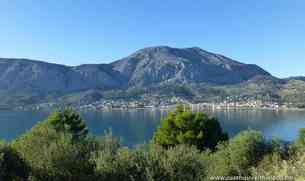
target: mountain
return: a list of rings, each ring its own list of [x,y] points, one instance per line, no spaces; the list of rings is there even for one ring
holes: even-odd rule
[[[72,67],[38,61],[23,59],[6,59],[0,58],[0,97],[2,98],[0,101],[0,105],[8,105],[12,106],[30,104],[53,99],[57,97],[76,92],[94,89],[104,90],[120,88],[122,84],[119,73],[112,70],[111,66],[106,64],[92,65],[84,65]]]
[[[83,65],[74,67],[70,67],[62,65],[48,63],[24,59],[5,59],[1,58],[0,61],[0,90],[5,91],[23,91],[46,92],[58,91],[63,92],[68,92],[96,88],[102,89],[119,87],[121,85],[120,80],[118,76],[116,76],[117,73],[112,70],[110,66],[105,64],[95,65]]]
[[[297,80],[304,81],[305,83],[305,76],[294,76],[296,77],[291,77],[284,79],[287,81],[293,80]]]
[[[153,47],[142,49],[127,57],[112,63],[113,69],[121,73],[128,82],[128,86],[147,86],[171,82],[174,83],[199,83],[224,84],[234,84],[246,81],[258,75],[265,76],[271,76],[269,73],[256,65],[244,64],[233,60],[224,56],[208,52],[196,47],[192,48],[179,49],[163,46],[159,47]]]
[[[205,94],[207,97],[207,92],[218,94],[212,90],[220,89],[223,93],[226,89],[230,90],[237,89],[241,90],[250,87],[250,94],[259,91],[274,92],[279,90],[285,81],[274,77],[268,72],[256,65],[242,63],[221,55],[209,52],[196,47],[179,49],[165,46],[159,46],[142,49],[126,57],[108,64],[88,64],[77,66],[68,66],[25,59],[0,59],[0,98],[1,96],[0,105],[24,105],[42,102],[54,101],[73,102],[92,102],[103,97],[118,98],[126,98],[132,96],[145,95],[148,91],[150,94],[179,95],[196,96]],[[254,86],[257,91],[252,91]]]

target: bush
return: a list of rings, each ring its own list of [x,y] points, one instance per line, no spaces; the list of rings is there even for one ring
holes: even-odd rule
[[[296,154],[302,152],[300,153],[305,152],[305,128],[301,128],[299,131],[298,138],[290,145],[290,149],[289,151],[291,155],[291,156],[296,155]]]
[[[205,165],[200,153],[196,148],[182,145],[166,150],[159,146],[151,145],[148,149],[140,148],[134,150],[130,150],[125,148],[119,149],[115,156],[108,152],[102,152],[95,158],[97,165],[97,170],[100,180],[125,180],[162,181],[203,180],[205,173]]]
[[[204,159],[202,159],[203,155],[207,153],[203,152],[200,155],[200,152],[196,148],[188,146],[189,145],[182,145],[166,150],[164,157],[162,160],[163,167],[168,179],[166,180],[177,181],[181,181],[188,180],[190,181],[203,180],[205,176],[205,168],[206,164]],[[158,179],[162,181],[162,178]]]
[[[280,154],[275,152],[276,153],[271,153],[264,156],[262,160],[260,161],[256,167],[251,168],[252,175],[254,172],[256,176],[258,172],[259,173],[261,173],[261,175],[269,175],[266,173],[272,172],[274,170],[274,166],[277,165],[281,164],[283,160],[281,155]]]
[[[18,181],[27,180],[30,172],[29,168],[25,161],[20,156],[16,151],[7,145],[0,143],[0,180],[14,181]]]
[[[209,176],[246,176],[250,174],[250,168],[256,165],[258,161],[262,159],[263,156],[267,153],[268,149],[267,145],[261,133],[253,130],[249,130],[247,131],[243,131],[233,138],[227,143],[223,143],[217,146],[217,151],[211,155],[211,161],[209,169]]]
[[[287,179],[292,180],[299,181],[303,181],[305,177],[305,171],[304,173],[305,167],[305,154],[303,153],[298,153],[298,155],[289,159],[290,160],[284,160],[278,161],[278,159],[274,160],[271,160],[271,161],[268,166],[268,169],[260,168],[262,167],[253,168],[252,173],[252,175],[257,176],[272,176],[287,177]]]
[[[144,155],[139,151],[130,151],[126,148],[120,148],[115,155],[110,154],[112,153],[106,152],[101,152],[96,160],[97,167],[97,171],[100,180],[107,180],[111,181],[122,180],[143,180],[145,179],[144,168],[145,162]]]
[[[166,148],[172,147],[180,144],[195,145],[200,151],[207,148],[214,149],[218,142],[227,140],[229,136],[225,133],[223,133],[221,126],[216,118],[211,118],[206,115],[202,113],[192,113],[191,111],[183,109],[182,107],[178,107],[175,112],[170,112],[166,118],[161,121],[161,126],[158,128],[153,137],[153,142]]]
[[[101,152],[108,152],[112,154],[112,155],[116,153],[121,146],[120,139],[117,138],[113,136],[111,129],[110,131],[106,131],[103,136],[94,138],[94,139],[96,143],[94,151],[96,153],[103,151]]]

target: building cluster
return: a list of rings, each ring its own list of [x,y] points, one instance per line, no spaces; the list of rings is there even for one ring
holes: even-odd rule
[[[118,110],[139,109],[169,108],[176,105],[180,103],[185,104],[191,104],[190,102],[185,99],[178,97],[170,97],[168,98],[164,98],[160,99],[156,98],[146,98],[139,100],[125,100],[121,99],[115,100],[102,100],[87,104],[67,104],[49,103],[45,103],[27,106],[20,106],[16,108],[19,110],[47,110],[53,108],[58,108],[67,106],[75,108],[75,109],[84,110],[104,111],[111,110]]]
[[[174,97],[146,97],[140,100],[104,100],[104,99],[88,104],[68,104],[48,103],[44,103],[35,105],[27,106],[21,106],[16,109],[23,110],[48,110],[54,108],[60,108],[66,106],[74,107],[75,109],[84,110],[104,111],[111,110],[117,110],[140,109],[154,109],[156,108],[161,109],[165,109],[172,108],[179,104],[189,105],[193,109],[230,109],[285,109],[294,107],[288,103],[281,104],[275,101],[266,101],[258,100],[251,98],[236,98],[228,97],[221,101],[207,102],[199,101],[195,102],[179,97],[172,96]]]

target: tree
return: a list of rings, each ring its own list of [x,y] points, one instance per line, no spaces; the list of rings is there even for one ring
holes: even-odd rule
[[[83,181],[88,180],[94,180],[94,169],[95,165],[91,159],[91,155],[96,144],[94,140],[87,137],[83,139],[87,134],[79,134],[85,132],[81,131],[78,132],[70,130],[80,130],[71,128],[75,121],[67,120],[67,118],[78,117],[73,115],[60,113],[56,112],[57,113],[52,113],[50,117],[44,121],[38,123],[29,131],[12,142],[12,146],[29,164],[32,171],[31,175],[34,179],[41,180],[50,180],[54,181],[67,180]],[[62,120],[71,124],[63,124],[63,127],[59,127]],[[52,121],[58,121],[55,127]],[[78,118],[74,120],[79,120]]]
[[[77,141],[81,139],[86,138],[87,134],[88,134],[88,130],[84,122],[78,113],[74,112],[73,110],[69,108],[65,108],[62,112],[55,112],[50,115],[48,119],[48,120],[50,123],[55,128],[57,132],[70,133],[72,134],[72,139],[75,141]]]
[[[218,142],[222,141],[226,141],[228,139],[228,135],[222,131],[222,129],[217,119],[212,117],[209,117],[205,114],[200,112],[195,114],[188,109],[181,105],[177,107],[176,112],[170,112],[166,118],[161,121],[161,126],[158,128],[153,137],[153,142],[166,148],[168,148],[180,144],[185,144],[192,145],[196,146],[200,151],[207,148],[214,149]]]

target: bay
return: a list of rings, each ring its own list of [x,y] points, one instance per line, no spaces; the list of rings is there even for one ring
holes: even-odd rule
[[[285,111],[263,110],[221,110],[213,112],[208,112],[207,114],[218,118],[223,128],[231,137],[243,130],[254,129],[261,131],[267,139],[275,137],[288,141],[295,139],[300,128],[305,128],[305,111]],[[126,111],[91,112],[81,112],[81,115],[84,119],[89,129],[90,134],[97,136],[103,135],[107,130],[111,130],[114,136],[120,137],[123,145],[128,146],[132,146],[144,143],[150,140],[162,117],[166,116],[169,111],[157,110],[130,110]],[[43,120],[48,116],[49,112],[21,111],[0,111],[0,138],[9,141],[23,134],[39,121]]]

